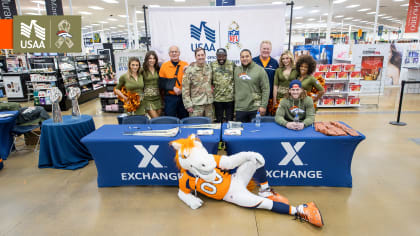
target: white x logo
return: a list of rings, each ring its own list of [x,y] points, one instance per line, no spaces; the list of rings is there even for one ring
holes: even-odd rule
[[[159,147],[159,145],[150,145],[147,151],[143,145],[134,145],[135,148],[143,155],[143,159],[140,162],[138,166],[138,168],[146,168],[150,162],[155,168],[163,168],[163,166],[157,160],[153,155],[156,153]]]
[[[303,163],[297,154],[298,151],[304,146],[305,142],[297,142],[292,148],[292,145],[288,142],[281,142],[281,144],[287,153],[285,157],[282,159],[278,165],[287,165],[292,159],[293,163],[297,166],[301,166],[304,165]]]

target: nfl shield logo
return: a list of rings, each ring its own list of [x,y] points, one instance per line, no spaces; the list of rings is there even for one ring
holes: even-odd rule
[[[232,31],[228,31],[228,42],[234,44],[238,43],[239,41],[239,31],[237,30],[230,30]]]

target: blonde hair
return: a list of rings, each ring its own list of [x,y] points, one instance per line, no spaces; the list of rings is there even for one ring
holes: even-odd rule
[[[284,68],[285,66],[282,61],[282,57],[285,55],[286,55],[290,58],[291,62],[291,65],[293,68],[294,64],[294,57],[292,53],[290,52],[292,51],[287,51],[289,50],[285,51],[281,54],[281,55],[279,59],[279,67]]]
[[[263,40],[260,44],[260,48],[261,48],[263,44],[269,44],[271,48],[272,46],[272,45],[271,41],[267,40]]]

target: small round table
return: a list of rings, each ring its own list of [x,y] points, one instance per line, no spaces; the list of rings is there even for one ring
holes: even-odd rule
[[[95,130],[95,125],[91,116],[87,115],[82,115],[76,119],[71,116],[63,116],[63,123],[54,123],[52,119],[48,119],[42,123],[40,145],[39,161],[38,168],[54,168],[75,170],[74,169],[85,167],[92,158],[88,150],[80,141],[83,137]]]
[[[0,118],[0,157],[4,160],[6,160],[9,154],[11,149],[11,145],[13,144],[13,138],[11,134],[11,131],[15,125],[16,119],[19,113],[18,111],[7,111],[5,112],[0,112],[1,116],[7,115],[7,117],[1,117]]]

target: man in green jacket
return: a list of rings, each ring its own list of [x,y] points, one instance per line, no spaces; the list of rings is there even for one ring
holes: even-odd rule
[[[292,80],[289,85],[289,91],[285,98],[281,100],[280,104],[277,110],[275,118],[275,122],[289,129],[296,130],[300,130],[313,124],[315,119],[315,111],[312,99],[306,95],[306,92],[302,88],[302,83],[298,80]]]
[[[243,122],[250,122],[256,115],[258,111],[262,116],[265,115],[268,102],[270,88],[269,87],[269,82],[267,74],[263,68],[252,61],[252,56],[250,50],[247,49],[243,49],[240,54],[241,67],[235,67],[235,102],[236,120]]]

